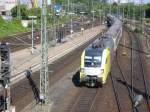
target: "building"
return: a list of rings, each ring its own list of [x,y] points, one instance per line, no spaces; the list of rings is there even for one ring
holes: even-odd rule
[[[39,3],[43,0],[20,0],[21,2],[21,4],[26,4],[27,5],[29,9],[35,7],[35,8],[39,7]]]
[[[10,12],[13,7],[17,5],[17,0],[0,0],[0,14],[3,15],[10,15],[11,13]]]

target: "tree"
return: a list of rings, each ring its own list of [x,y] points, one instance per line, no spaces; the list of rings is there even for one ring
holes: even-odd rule
[[[146,5],[145,6],[145,13],[146,15],[145,14],[146,18],[150,18],[150,3]]]
[[[37,18],[41,18],[41,8],[33,8],[29,10],[28,11],[28,16],[37,16]]]
[[[20,14],[22,15],[20,15],[22,19],[27,19],[28,17],[28,10],[26,5],[20,5]],[[17,17],[17,7],[19,6],[16,6],[11,9],[11,13],[13,17]]]
[[[58,3],[62,3],[60,4],[65,3],[65,0],[57,0],[54,2]]]

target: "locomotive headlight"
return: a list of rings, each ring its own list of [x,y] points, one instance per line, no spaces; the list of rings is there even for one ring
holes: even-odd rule
[[[101,74],[103,74],[104,73],[104,69],[101,69]]]
[[[81,67],[80,72],[84,73],[84,68],[82,68]]]

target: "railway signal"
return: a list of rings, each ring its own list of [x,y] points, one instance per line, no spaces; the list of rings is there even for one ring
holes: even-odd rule
[[[10,78],[11,74],[10,59],[10,48],[8,44],[6,43],[1,43],[0,45],[0,49],[1,65],[0,78],[0,82],[1,82],[4,89],[4,97],[3,95],[4,102],[3,104],[4,108],[2,109],[9,111],[7,112],[11,112],[10,107]]]

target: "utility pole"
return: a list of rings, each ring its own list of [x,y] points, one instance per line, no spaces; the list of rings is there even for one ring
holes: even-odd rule
[[[42,15],[41,20],[41,63],[40,78],[40,99],[42,104],[48,104],[50,103],[49,96],[49,83],[48,68],[48,44],[47,31],[47,27],[46,29],[47,23],[47,16],[46,18],[47,10],[47,0],[42,0],[42,12],[41,17]]]
[[[110,15],[112,13],[111,8],[112,10],[111,4],[111,0],[108,2],[110,2],[109,11]]]
[[[72,20],[73,16],[74,14],[75,16],[74,10],[73,1],[70,1],[70,5],[69,3],[70,7],[70,10],[72,10],[67,13],[70,15],[71,25],[70,36],[72,39],[72,35],[74,31],[73,30],[73,18]],[[69,1],[70,0],[68,0],[68,1]]]
[[[101,8],[102,4],[101,6],[102,1],[100,0],[99,1],[99,14],[100,24],[101,26],[102,17],[102,13],[101,15],[102,9]]]
[[[101,24],[103,24],[105,16],[105,5],[106,5],[104,1],[102,1],[102,7],[101,5],[102,10],[101,15],[102,13],[102,17],[101,20],[102,18]]]
[[[144,12],[143,8],[144,10],[143,5],[143,0],[139,1],[141,2],[140,7],[140,11],[141,19],[141,23],[142,27],[141,25],[142,36],[143,36],[144,30],[144,14],[143,16]]]
[[[127,20],[129,21],[129,25],[131,28],[131,17],[130,14],[131,16],[130,9],[131,11],[130,7],[130,3],[131,4],[130,0],[128,0],[127,9],[128,10],[127,13]]]
[[[95,17],[94,4],[92,0],[92,9],[94,9],[90,12],[93,14],[92,21],[93,19],[92,24],[92,30],[94,26]]]
[[[21,15],[20,6],[20,0],[17,0],[17,18],[20,19],[21,19]]]
[[[70,11],[70,7],[69,4],[70,6],[70,1],[68,0],[68,14]]]
[[[118,0],[118,19],[120,16],[120,0]]]
[[[93,15],[92,20],[93,21],[92,24],[92,30],[94,27],[95,15],[95,11],[93,10],[91,11]]]
[[[73,12],[69,12],[71,13],[67,13],[70,15],[71,23],[71,27],[70,34],[71,32],[70,36],[72,39],[72,35],[74,31],[73,30],[73,23],[72,16],[76,13]]]
[[[134,6],[133,9],[133,21],[134,19],[133,25],[135,31],[135,4],[134,0],[133,1]]]

